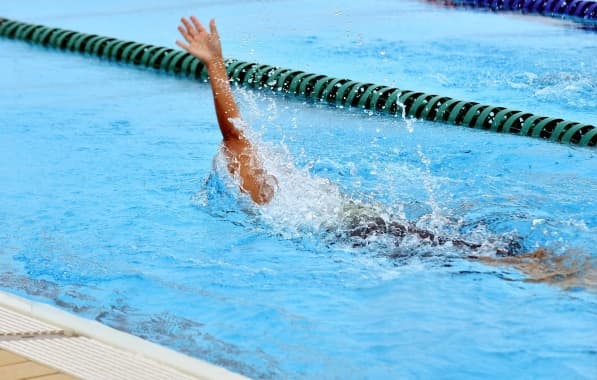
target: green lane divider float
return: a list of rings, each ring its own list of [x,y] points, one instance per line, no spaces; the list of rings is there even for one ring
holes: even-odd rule
[[[348,107],[356,107],[393,115],[403,112],[400,103],[404,105],[407,116],[485,130],[540,138],[562,143],[595,147],[597,143],[597,130],[596,126],[555,118],[535,115],[531,113],[507,108],[454,99],[449,97],[361,82],[277,67],[231,59],[226,61],[228,74],[231,80],[239,84],[258,89],[268,89],[310,99]],[[96,35],[9,20],[0,18],[0,36],[27,41],[45,46],[94,55],[116,61],[149,67],[171,73],[186,75],[205,80],[207,73],[202,63],[184,51]]]

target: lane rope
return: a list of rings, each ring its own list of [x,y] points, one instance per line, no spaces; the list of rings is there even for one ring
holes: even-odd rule
[[[439,4],[445,6],[487,9],[496,12],[516,12],[524,14],[538,15],[561,18],[581,24],[583,28],[591,30],[597,30],[597,1],[575,0],[426,0],[427,2]]]
[[[449,97],[361,82],[251,62],[229,59],[225,62],[230,80],[246,87],[283,93],[340,106],[372,110],[383,114],[396,115],[402,114],[403,108],[406,115],[411,117],[489,131],[539,138],[571,145],[595,147],[597,143],[597,128],[592,125],[551,117],[535,115],[531,113],[508,108],[455,99]],[[0,18],[0,36],[64,50],[92,55],[118,62],[147,67],[173,74],[184,75],[201,80],[207,80],[207,71],[201,62],[186,52],[170,48],[61,29]]]

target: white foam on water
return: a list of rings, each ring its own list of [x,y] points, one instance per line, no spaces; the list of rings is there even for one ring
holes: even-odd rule
[[[287,238],[299,237],[305,234],[317,234],[340,225],[343,210],[349,200],[340,191],[339,187],[328,179],[319,177],[310,173],[308,167],[302,168],[296,167],[292,156],[285,144],[265,143],[254,134],[247,130],[247,134],[255,145],[262,163],[267,172],[276,177],[278,181],[278,188],[274,197],[270,203],[258,208],[260,219]]]

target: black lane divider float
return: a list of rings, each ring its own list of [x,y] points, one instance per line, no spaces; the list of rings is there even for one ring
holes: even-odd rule
[[[402,113],[402,105],[407,116],[472,128],[539,138],[574,145],[595,147],[597,143],[597,128],[592,125],[550,117],[535,115],[531,113],[507,108],[454,99],[449,97],[338,78],[317,74],[231,59],[226,61],[228,75],[233,82],[257,89],[266,89],[332,104],[371,110],[392,115]],[[68,51],[75,51],[140,66],[144,66],[176,74],[181,74],[204,80],[208,76],[203,64],[186,52],[169,48],[49,27],[0,18],[0,36],[27,41]]]
[[[580,23],[589,29],[597,29],[597,1],[573,0],[426,0],[427,2],[438,3],[447,6],[457,6],[475,8],[483,8],[498,12],[499,11],[508,11],[521,12],[524,14],[531,14],[562,18]]]

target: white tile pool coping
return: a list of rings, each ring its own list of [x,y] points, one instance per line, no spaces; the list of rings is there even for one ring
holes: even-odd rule
[[[8,350],[71,375],[84,379],[95,380],[125,379],[129,380],[142,379],[185,379],[229,379],[234,380],[247,378],[221,367],[190,357],[132,335],[108,327],[98,322],[81,318],[48,305],[27,300],[5,292],[0,291],[0,349]]]

